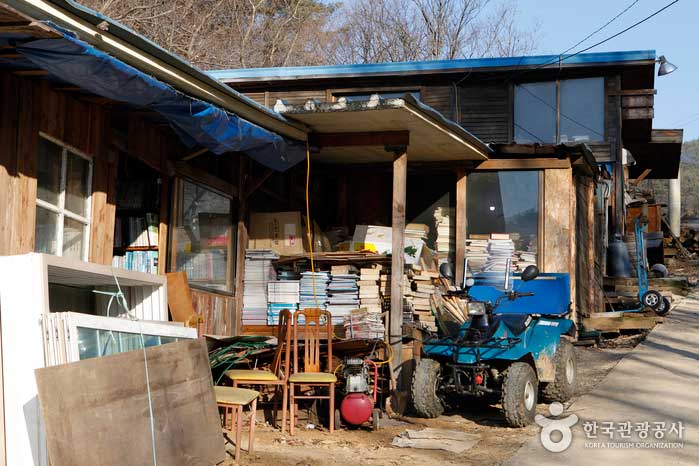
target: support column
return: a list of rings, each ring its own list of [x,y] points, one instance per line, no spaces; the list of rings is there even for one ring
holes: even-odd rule
[[[669,201],[668,205],[669,215],[669,224],[673,234],[678,237],[680,236],[681,214],[681,170],[680,170],[676,179],[669,179]]]
[[[456,193],[455,214],[456,218],[455,247],[455,283],[459,286],[463,281],[465,272],[464,267],[465,249],[465,245],[467,225],[467,177],[465,168],[460,168],[456,170],[457,181],[456,179]]]
[[[391,303],[389,333],[389,342],[393,351],[393,359],[391,365],[392,372],[397,385],[396,390],[401,391],[406,389],[401,379],[402,361],[403,293],[404,265],[404,245],[407,169],[407,147],[396,152],[393,163],[392,225],[392,248],[391,271]]]
[[[238,189],[238,218],[236,232],[236,251],[235,274],[235,298],[233,303],[234,321],[233,319],[234,326],[233,335],[242,335],[243,290],[244,282],[244,275],[245,255],[248,242],[248,233],[246,224],[248,205],[247,201],[250,161],[245,155],[240,155],[239,160]]]

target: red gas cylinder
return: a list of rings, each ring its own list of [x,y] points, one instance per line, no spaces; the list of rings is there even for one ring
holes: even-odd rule
[[[367,421],[371,418],[373,407],[373,400],[367,395],[363,393],[350,393],[344,397],[340,407],[341,414],[343,419],[350,424],[359,425]]]

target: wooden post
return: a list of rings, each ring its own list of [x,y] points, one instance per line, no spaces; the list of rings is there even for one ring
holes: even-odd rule
[[[456,227],[455,240],[456,244],[455,255],[455,283],[459,284],[463,283],[464,273],[465,244],[467,225],[467,176],[464,168],[458,168],[456,171]]]
[[[389,342],[393,350],[393,357],[391,368],[396,381],[398,390],[404,389],[401,379],[402,357],[403,296],[404,262],[404,245],[407,166],[407,149],[403,148],[395,154],[393,165],[392,223],[392,248],[391,271],[391,302],[389,336]]]
[[[239,157],[240,164],[239,167],[238,196],[238,214],[237,231],[235,277],[235,281],[234,317],[234,324],[233,335],[242,335],[243,284],[244,277],[245,253],[248,241],[248,235],[246,223],[247,213],[247,185],[249,169],[249,159],[244,154]]]

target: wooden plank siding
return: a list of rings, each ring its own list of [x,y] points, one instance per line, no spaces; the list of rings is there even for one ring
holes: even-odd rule
[[[199,335],[207,334],[212,335],[236,335],[236,300],[234,296],[223,295],[196,289],[191,290],[193,304],[195,311],[202,317],[203,322],[198,325]]]
[[[512,113],[510,107],[510,92],[508,84],[489,84],[487,85],[478,85],[466,86],[458,88],[459,116],[458,122],[466,129],[485,142],[509,143],[512,123]]]
[[[453,86],[424,86],[420,88],[420,94],[422,102],[438,111],[448,118],[455,121],[457,120],[457,115],[454,103],[455,103],[454,90]]]
[[[575,229],[575,211],[576,207],[575,190],[573,182],[572,169],[545,169],[544,174],[544,199],[543,203],[545,207],[543,223],[543,272],[551,272],[570,273],[571,285],[571,297],[573,313],[571,317],[575,321],[576,298],[575,278],[575,250],[576,246]]]
[[[0,72],[0,121],[4,122],[0,130],[0,203],[3,207],[0,217],[0,255],[28,253],[34,250],[37,181],[38,145],[40,132],[84,153],[93,158],[91,223],[89,261],[108,265],[112,259],[118,153],[111,144],[128,148],[128,153],[157,169],[161,169],[163,154],[179,154],[182,150],[175,135],[152,124],[137,116],[128,117],[126,138],[114,129],[111,113],[108,108],[53,89],[48,81],[23,79],[6,72]]]

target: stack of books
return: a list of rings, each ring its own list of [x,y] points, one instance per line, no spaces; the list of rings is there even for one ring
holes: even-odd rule
[[[268,325],[277,325],[279,322],[279,312],[284,309],[288,309],[293,314],[298,308],[300,296],[300,285],[299,280],[280,280],[268,282],[268,306],[267,321]]]
[[[326,271],[324,272],[314,272],[306,271],[301,274],[300,289],[299,310],[314,308],[327,309],[328,299],[327,287],[330,281],[330,273]]]
[[[437,289],[432,283],[432,279],[438,278],[438,272],[434,271],[410,271],[404,280],[405,294],[405,298],[412,312],[414,320],[416,320],[429,330],[436,331],[436,322],[431,310],[431,298]]]
[[[114,256],[113,258],[112,265],[119,268],[154,274],[158,274],[158,251],[128,251],[122,256]]]
[[[454,213],[453,209],[449,209],[444,207],[437,207],[434,212],[435,223],[437,231],[437,237],[435,246],[438,254],[441,257],[447,257],[455,251],[455,228]]]
[[[379,293],[380,267],[374,268],[361,268],[358,284],[359,292],[360,306],[370,312],[381,313],[381,297]]]
[[[506,265],[507,259],[512,259],[515,250],[513,241],[509,237],[507,234],[491,234],[491,238],[488,243],[488,259],[483,267],[483,271],[488,272],[504,272],[506,269]]]
[[[143,216],[137,217],[115,217],[115,224],[114,245],[117,247],[158,247],[158,234],[159,228],[158,215],[153,213],[147,213]]]
[[[353,310],[344,318],[345,338],[368,339],[383,339],[385,332],[385,327],[382,321],[380,313],[372,312],[363,308]]]
[[[471,270],[475,273],[481,272],[489,257],[488,249],[489,235],[478,235],[474,234],[469,236],[465,243],[465,258],[468,259],[468,264]]]
[[[268,284],[277,279],[275,270],[271,262],[280,258],[274,251],[268,249],[260,250],[247,250],[245,259],[244,274],[242,321],[243,325],[265,325],[268,321]]]
[[[346,317],[352,311],[360,307],[359,290],[358,284],[359,276],[355,273],[336,274],[332,272],[328,288],[328,311],[331,313],[333,325],[342,325]]]

